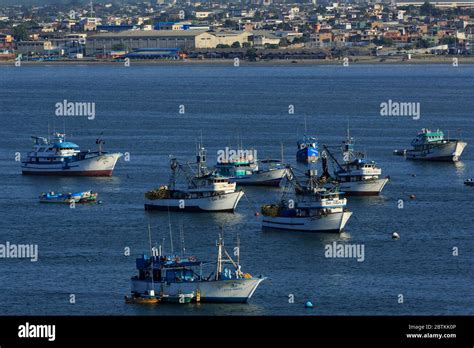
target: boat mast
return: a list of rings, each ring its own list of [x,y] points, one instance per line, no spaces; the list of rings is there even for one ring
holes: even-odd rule
[[[215,280],[219,280],[222,270],[222,239],[221,234],[219,234],[219,238],[217,242],[218,250],[217,260],[217,264]]]
[[[238,234],[237,239],[237,266],[240,266],[240,238]],[[238,269],[238,273],[240,270],[241,269]]]
[[[149,223],[148,227],[149,243],[151,259],[151,277],[152,291],[150,291],[150,296],[154,296],[155,295],[154,290],[154,258],[152,246],[151,235],[151,228]]]
[[[168,207],[168,212],[169,226],[170,242],[171,251],[171,255],[174,256],[173,240],[172,235],[172,227],[171,225],[170,212]]]
[[[184,228],[182,224],[181,223],[180,230],[180,236],[181,242],[182,256],[186,255],[185,254],[185,250],[184,233]]]
[[[170,161],[171,173],[169,185],[170,189],[172,189],[174,190],[176,186],[177,174],[177,170],[178,172],[179,165],[176,158],[171,158]]]
[[[284,161],[284,153],[283,142],[281,142],[281,162],[283,165]]]
[[[207,152],[203,146],[202,147],[202,143],[199,143],[198,147],[197,156],[197,177],[200,178],[206,175],[207,170],[206,163],[206,156]]]

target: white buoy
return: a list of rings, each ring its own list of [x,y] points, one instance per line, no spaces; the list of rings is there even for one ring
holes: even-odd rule
[[[305,304],[305,308],[313,308],[313,305],[311,301],[307,301]]]
[[[392,235],[392,239],[399,239],[400,237],[400,236],[397,232],[393,232]]]

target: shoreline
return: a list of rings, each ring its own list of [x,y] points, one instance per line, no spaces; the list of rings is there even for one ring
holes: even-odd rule
[[[409,60],[403,59],[399,57],[386,57],[353,56],[349,57],[349,65],[434,65],[447,64],[452,65],[456,57],[458,65],[467,64],[474,64],[474,56],[454,56],[416,57]],[[274,65],[343,65],[343,59],[308,59],[268,60],[250,61],[241,59],[239,65],[257,66],[261,65],[265,66]],[[173,60],[131,60],[129,65],[227,65],[234,65],[234,59],[222,59],[195,59]],[[21,61],[21,65],[119,65],[123,65],[124,61],[100,60],[68,60],[46,61]],[[0,66],[10,65],[14,66],[14,60],[0,61]]]

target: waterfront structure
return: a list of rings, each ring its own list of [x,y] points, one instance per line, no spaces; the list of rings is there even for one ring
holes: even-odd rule
[[[204,48],[214,48],[220,45],[227,45],[231,46],[235,41],[241,44],[248,41],[249,33],[243,32],[207,32],[204,30],[152,30],[148,31],[132,30],[117,33],[102,33],[88,37],[86,45],[86,54],[89,56],[106,52],[112,51],[115,46],[119,44],[125,46],[127,51],[131,51],[148,48],[177,48],[183,50],[190,50]]]

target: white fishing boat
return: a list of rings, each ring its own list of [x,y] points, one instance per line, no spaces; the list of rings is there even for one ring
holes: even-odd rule
[[[145,194],[147,201],[144,208],[148,210],[178,211],[187,212],[233,212],[236,208],[238,203],[243,196],[243,191],[236,189],[236,183],[231,183],[228,178],[217,175],[209,171],[205,165],[206,159],[206,152],[204,148],[200,146],[197,158],[197,171],[194,175],[189,165],[182,165],[175,159],[171,159],[171,167],[172,173],[169,185],[162,185],[157,189],[150,191]],[[180,186],[177,181],[179,177],[184,177],[185,184]]]
[[[364,153],[354,151],[354,142],[348,131],[347,138],[343,143],[342,150],[344,164],[341,165],[336,158],[330,151],[326,145],[323,155],[323,176],[327,176],[328,172],[327,167],[326,154],[332,158],[338,169],[334,171],[334,179],[339,182],[339,189],[349,195],[363,195],[368,196],[379,195],[389,180],[389,177],[382,178],[382,169],[378,167],[375,161],[366,160]]]
[[[242,272],[240,262],[240,246],[235,261],[225,248],[223,240],[220,235],[216,244],[218,249],[215,271],[204,277],[203,268],[208,264],[190,256],[176,255],[166,256],[162,254],[162,245],[156,251],[156,255],[149,257],[144,255],[136,259],[136,267],[139,274],[131,278],[131,292],[132,298],[146,296],[156,288],[159,289],[159,295],[162,300],[173,298],[180,303],[186,303],[189,299],[188,294],[193,294],[192,302],[245,303],[249,301],[259,285],[265,278],[261,276],[254,277],[248,273]]]
[[[412,149],[405,150],[406,159],[434,161],[451,161],[455,162],[459,160],[467,144],[465,141],[458,139],[445,139],[443,132],[438,129],[435,131],[423,128],[411,142]]]
[[[220,175],[229,178],[229,182],[235,183],[239,185],[266,186],[278,186],[283,178],[286,174],[286,166],[279,160],[272,159],[264,160],[257,160],[255,151],[251,151],[251,154],[244,153],[240,156],[231,157],[220,161],[215,165],[216,172]]]
[[[336,185],[330,189],[323,187],[318,183],[315,171],[311,170],[308,173],[309,179],[304,186],[297,181],[296,177],[293,173],[287,177],[288,182],[285,187],[281,201],[277,204],[265,205],[262,208],[262,226],[266,228],[296,231],[319,232],[334,232],[339,233],[343,230],[352,214],[351,212],[346,209],[347,199],[339,197],[343,194]],[[291,188],[300,194],[290,199],[289,196]]]
[[[29,152],[26,160],[21,163],[22,173],[28,175],[49,175],[72,176],[111,176],[118,160],[123,155],[120,153],[109,153],[102,151],[103,139],[97,139],[95,143],[99,146],[99,150],[94,152],[88,151],[81,151],[78,145],[74,143],[66,141],[65,134],[59,133],[55,133],[52,142],[44,137],[32,137],[34,140],[33,151]]]

